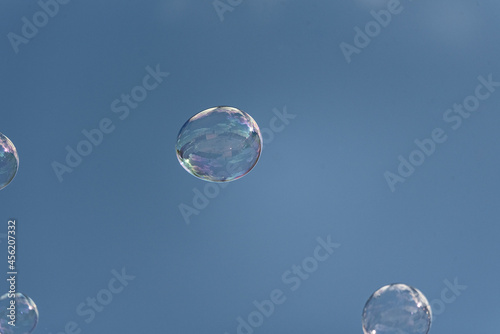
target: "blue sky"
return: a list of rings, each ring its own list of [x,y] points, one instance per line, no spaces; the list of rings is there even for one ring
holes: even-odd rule
[[[497,282],[500,266],[494,256],[500,252],[498,148],[500,119],[499,2],[492,0],[386,1],[382,0],[318,1],[222,0],[223,5],[209,1],[59,1],[23,2],[4,0],[0,10],[2,95],[0,131],[11,139],[19,151],[20,169],[12,184],[0,191],[0,218],[5,234],[8,218],[17,218],[18,288],[38,304],[41,319],[35,333],[156,333],[239,333],[283,333],[361,333],[361,312],[368,297],[382,285],[398,282],[413,285],[426,295],[438,313],[430,333],[492,332],[500,311]],[[235,106],[250,114],[265,132],[262,158],[248,175],[221,188],[192,177],[179,165],[174,150],[177,133],[186,120],[201,110],[220,105]],[[186,219],[178,208],[184,204],[196,211]],[[348,57],[341,49],[342,42],[357,50]],[[391,12],[389,22],[369,23]],[[414,142],[427,143],[428,154]],[[82,156],[68,160],[71,150]]]

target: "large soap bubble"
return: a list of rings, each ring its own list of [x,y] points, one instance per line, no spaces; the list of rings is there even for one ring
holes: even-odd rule
[[[181,165],[191,174],[206,181],[219,182],[226,182],[235,180],[247,174],[256,164],[260,156],[262,148],[262,137],[258,126],[251,116],[240,110],[232,107],[217,107],[205,110],[190,118],[183,126],[178,135],[176,146],[177,157]]]
[[[418,290],[410,286],[403,284],[392,284],[383,287],[376,291],[368,300],[363,310],[362,321],[363,330],[365,334],[427,334],[430,328],[432,319],[431,308],[425,296]]]
[[[16,148],[10,140],[4,135],[0,132],[0,190],[4,188],[12,181],[16,174],[18,169],[19,164],[19,160]]]
[[[37,324],[39,316],[37,306],[30,297],[18,292],[15,295],[13,299],[10,298],[9,294],[5,294],[0,297],[0,333],[5,334],[28,334],[33,332]],[[15,313],[15,327],[8,323],[12,321],[11,316]],[[15,312],[12,306],[12,300],[15,300]]]

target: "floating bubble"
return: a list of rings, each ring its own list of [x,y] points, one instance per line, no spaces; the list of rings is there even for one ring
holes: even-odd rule
[[[4,188],[12,181],[16,174],[18,169],[19,164],[19,160],[16,148],[11,141],[7,137],[0,133],[0,190]]]
[[[39,316],[37,306],[30,297],[18,292],[19,293],[15,293],[15,298],[9,298],[9,294],[5,294],[0,297],[0,333],[5,334],[28,334],[33,332],[37,324]],[[13,319],[12,314],[15,314],[15,327],[9,324]],[[11,300],[15,300],[15,312],[12,308]]]
[[[255,166],[260,156],[262,148],[262,137],[258,126],[251,116],[240,110],[232,107],[217,107],[205,110],[190,118],[183,126],[178,135],[176,146],[177,157],[181,165],[191,174],[206,181],[219,182],[226,182],[235,180],[244,176]]]
[[[363,330],[365,334],[427,334],[430,328],[432,319],[431,308],[425,296],[418,290],[410,286],[403,284],[392,284],[383,287],[376,291],[368,300],[363,311],[362,320]]]

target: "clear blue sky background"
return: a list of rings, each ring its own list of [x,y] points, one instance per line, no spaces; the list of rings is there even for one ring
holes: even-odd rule
[[[435,320],[431,333],[491,333],[497,330],[500,312],[498,278],[500,274],[499,173],[500,86],[455,131],[443,118],[445,111],[474,93],[480,75],[500,81],[500,2],[493,0],[401,0],[402,11],[348,64],[339,46],[343,42],[353,44],[355,29],[374,19],[369,11],[387,8],[387,1],[352,0],[348,1],[244,0],[220,19],[211,1],[176,0],[156,1],[72,1],[59,7],[59,12],[15,53],[7,36],[11,32],[20,35],[24,16],[31,21],[40,8],[35,1],[3,0],[0,6],[0,91],[0,130],[14,142],[20,154],[20,169],[12,184],[0,192],[0,233],[5,233],[8,218],[18,218],[18,287],[39,306],[40,320],[36,334],[60,333],[73,320],[83,333],[237,333],[237,317],[247,318],[256,308],[251,302],[269,299],[272,290],[280,288],[286,298],[254,333],[361,333],[361,311],[370,294],[383,285],[399,281],[417,287],[431,300],[439,301],[448,281],[468,286]],[[249,175],[228,185],[186,224],[178,205],[192,205],[196,190],[203,192],[206,184],[185,172],[175,158],[174,144],[180,127],[193,114],[215,105],[233,105],[251,114],[261,128],[270,128],[274,108],[296,116],[265,145],[260,162]],[[407,159],[416,146],[414,140],[428,138],[435,128],[442,128],[448,138],[392,193],[383,173],[397,173],[400,155]],[[66,145],[76,150],[85,130],[95,129],[107,117],[115,129],[60,182],[51,166],[55,161],[65,165]],[[113,101],[143,82],[147,66],[157,67],[171,74],[122,120],[110,107]],[[342,245],[293,292],[281,275],[313,254],[319,236]],[[77,306],[98,295],[121,268],[134,277],[92,321],[76,313]],[[1,255],[7,253],[3,238]],[[6,258],[0,266],[7,271]]]

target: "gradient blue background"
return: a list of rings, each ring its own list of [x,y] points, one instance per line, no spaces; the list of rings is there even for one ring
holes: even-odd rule
[[[385,9],[385,1],[353,0],[349,1],[245,0],[220,20],[211,1],[71,1],[16,54],[7,39],[8,32],[20,33],[23,15],[29,18],[41,8],[35,2],[4,0],[0,7],[0,92],[0,130],[14,142],[20,154],[20,169],[12,184],[0,192],[0,233],[5,233],[8,218],[18,218],[18,288],[36,300],[41,318],[35,334],[60,333],[68,321],[75,321],[84,333],[236,333],[237,316],[247,317],[254,309],[252,301],[267,299],[274,288],[284,290],[287,299],[254,333],[361,333],[361,312],[368,297],[381,286],[399,281],[418,287],[430,300],[439,299],[447,279],[468,287],[435,321],[430,333],[492,333],[498,331],[500,228],[499,160],[500,88],[455,132],[442,120],[444,111],[474,92],[479,74],[500,80],[500,1],[430,0],[400,1],[405,9],[348,65],[339,47],[340,42],[353,43],[355,25],[361,27],[371,20],[370,9]],[[187,174],[176,160],[174,146],[178,130],[192,114],[217,105],[231,105],[250,113],[262,128],[268,127],[275,107],[297,116],[265,148],[256,169],[242,179],[231,183],[187,224],[180,213],[179,204],[192,205],[194,189],[202,190],[206,183]],[[445,129],[449,139],[392,193],[382,175],[388,170],[396,172],[399,154],[407,157],[415,147],[413,140],[427,138],[436,126]],[[55,161],[64,163],[67,145],[74,148],[84,137],[80,131],[94,129],[102,118],[109,118],[117,128],[60,183],[50,165]],[[313,253],[317,237],[328,237],[342,246],[293,293],[280,275]],[[122,121],[110,108],[111,102],[141,83],[148,66],[157,66],[171,75]],[[136,278],[89,323],[75,312],[76,306],[106,288],[114,270],[124,269]],[[3,238],[0,267],[7,271],[6,244]]]

